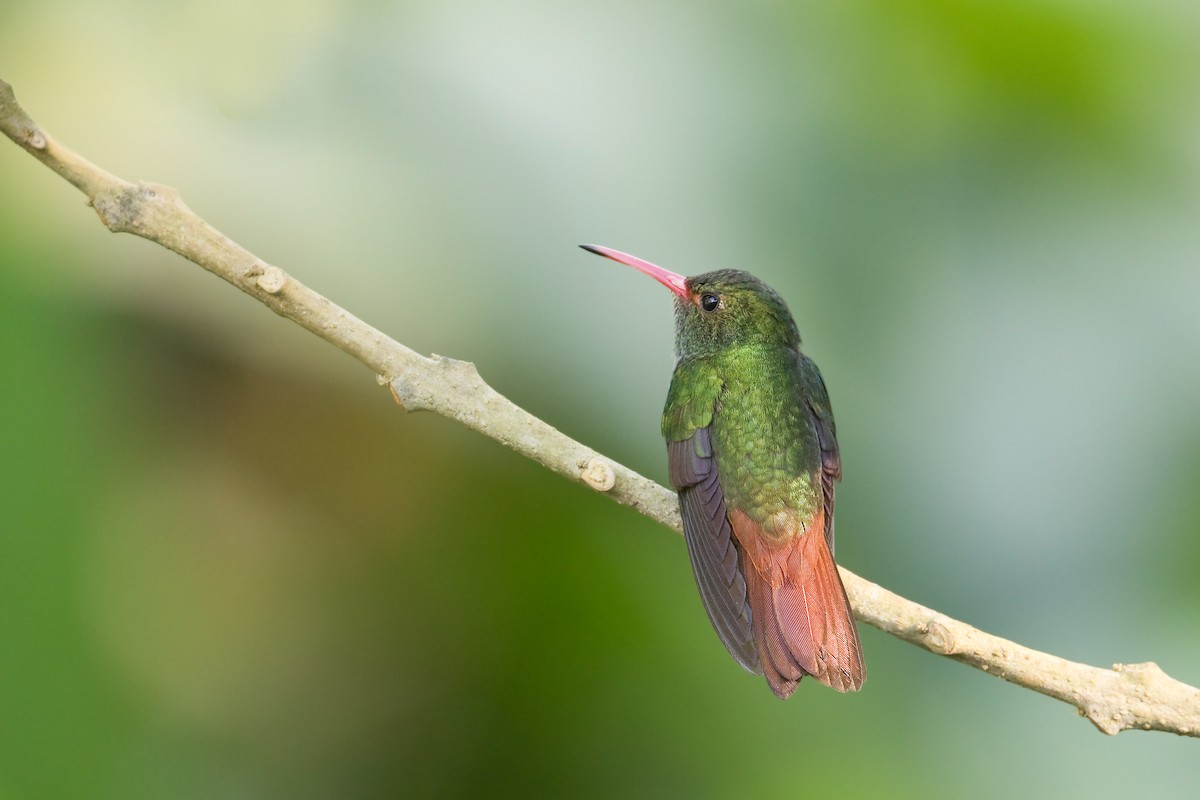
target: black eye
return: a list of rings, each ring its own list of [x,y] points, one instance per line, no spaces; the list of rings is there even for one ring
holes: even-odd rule
[[[710,293],[704,293],[700,299],[700,307],[706,312],[711,312],[716,310],[720,304],[720,299],[717,295]]]

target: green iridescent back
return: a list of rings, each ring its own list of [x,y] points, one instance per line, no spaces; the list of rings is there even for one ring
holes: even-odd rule
[[[783,534],[781,516],[789,512],[807,521],[817,514],[821,500],[820,478],[821,456],[807,400],[803,396],[799,354],[788,347],[753,345],[723,351],[713,355],[681,360],[676,366],[663,417],[663,436],[671,441],[689,439],[697,428],[710,427],[725,500],[730,507],[741,509],[770,533]]]

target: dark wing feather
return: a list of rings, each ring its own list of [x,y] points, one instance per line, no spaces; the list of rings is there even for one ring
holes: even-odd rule
[[[753,636],[751,613],[746,584],[741,572],[740,556],[727,515],[723,493],[719,484],[716,460],[713,456],[709,428],[698,428],[690,438],[680,441],[668,441],[669,480],[678,491],[688,553],[704,605],[713,626],[726,648],[739,664],[752,673],[761,674]]]
[[[836,436],[836,430],[827,389],[815,363],[803,355],[799,355],[799,366],[804,396],[812,416],[812,421],[821,453],[821,482],[825,515],[825,535],[831,554],[834,549],[834,483],[842,478],[841,461]]]

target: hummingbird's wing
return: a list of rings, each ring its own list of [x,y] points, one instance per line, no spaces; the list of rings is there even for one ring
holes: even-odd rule
[[[668,441],[669,482],[678,490],[687,548],[701,596],[711,622],[728,651],[743,668],[755,674],[762,674],[753,635],[750,602],[720,484],[708,427],[696,428],[689,438],[678,441]]]
[[[812,420],[821,452],[821,482],[826,523],[825,535],[830,552],[834,551],[834,482],[841,479],[842,471],[832,410],[827,390],[819,370],[813,361],[801,354],[799,358],[799,369],[802,390],[812,416]]]

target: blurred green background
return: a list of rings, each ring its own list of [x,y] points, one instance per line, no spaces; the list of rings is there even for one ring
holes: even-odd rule
[[[846,477],[839,494],[839,561],[892,590],[1014,640],[1091,664],[1153,660],[1182,681],[1200,685],[1200,493],[1200,5],[1169,0],[665,3],[111,2],[57,1],[7,8],[0,30],[0,74],[46,130],[111,172],[177,186],[190,206],[236,240],[415,349],[471,360],[497,389],[572,436],[661,481],[666,472],[657,421],[672,362],[670,297],[645,277],[575,249],[580,241],[610,244],[688,274],[734,265],[755,271],[788,298],[837,409]],[[1193,796],[1200,769],[1198,742],[1156,733],[1103,737],[1069,708],[863,628],[870,680],[855,697],[807,683],[785,704],[732,663],[707,624],[679,537],[434,415],[403,415],[364,368],[178,257],[135,237],[108,235],[73,189],[7,141],[0,142],[0,526],[0,798],[667,797]]]

